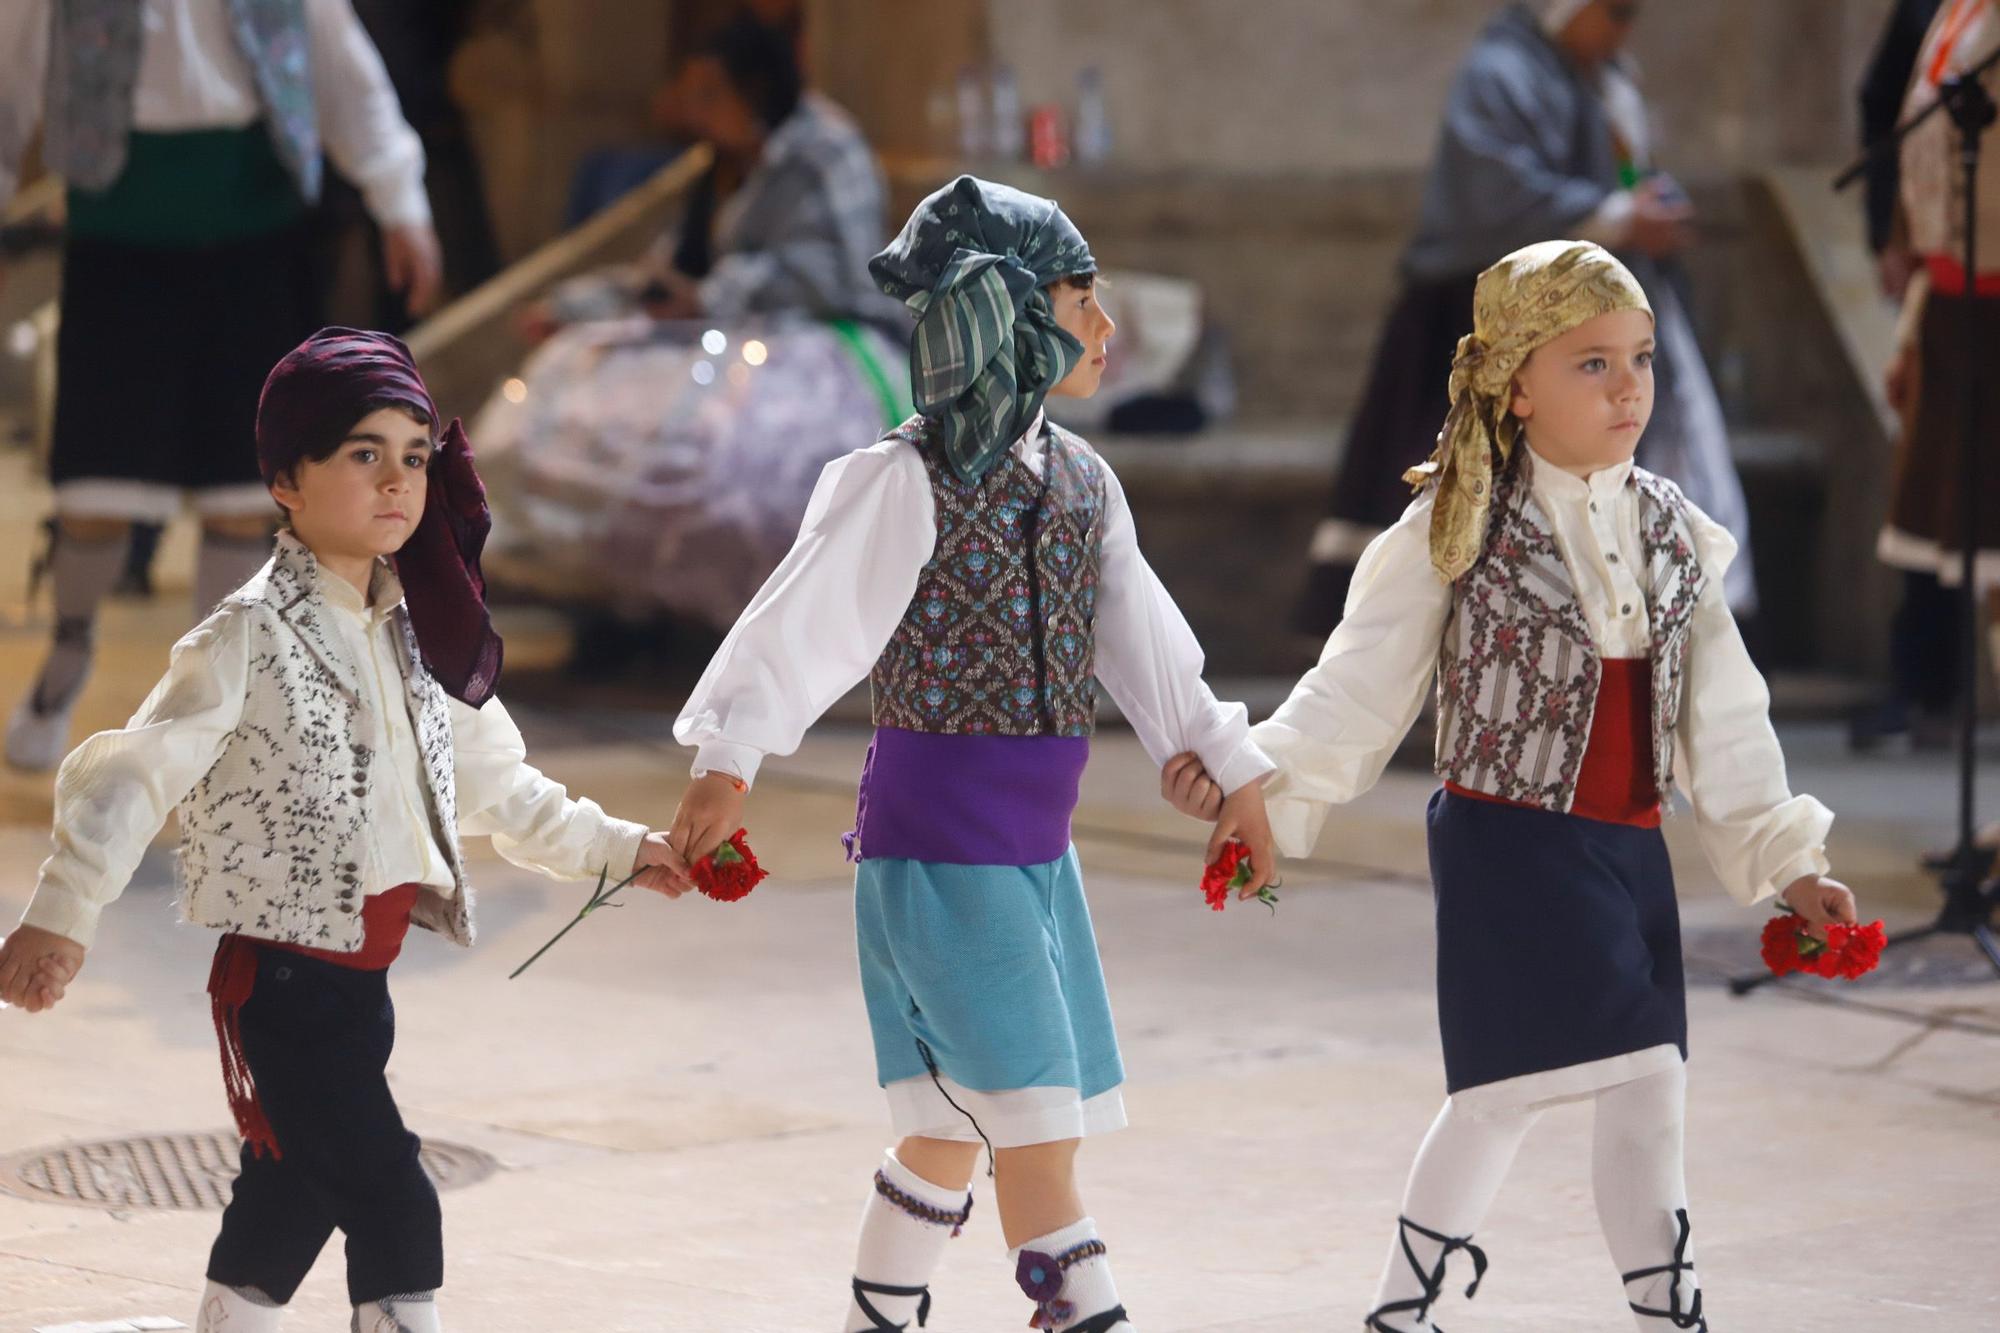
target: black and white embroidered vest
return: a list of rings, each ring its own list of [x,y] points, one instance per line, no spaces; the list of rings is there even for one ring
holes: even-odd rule
[[[360,913],[366,885],[385,890],[378,837],[364,816],[381,757],[374,749],[384,730],[350,654],[318,585],[324,575],[310,551],[285,532],[270,563],[216,612],[247,618],[250,667],[241,718],[214,764],[181,802],[179,870],[184,915],[194,923],[261,938],[344,952],[360,948],[365,933]],[[380,706],[407,708],[422,761],[432,829],[456,881],[450,898],[427,888],[418,898],[412,921],[462,944],[472,943],[472,903],[457,834],[451,721],[445,692],[423,667],[407,612],[399,607],[394,618],[405,691]]]
[[[1436,772],[1467,789],[1565,814],[1572,806],[1602,678],[1600,658],[1549,520],[1531,493],[1532,458],[1523,449],[1495,481],[1490,521],[1481,557],[1455,584],[1438,657]],[[1653,772],[1663,802],[1672,791],[1673,735],[1682,709],[1690,620],[1707,579],[1698,559],[1685,499],[1675,484],[1635,467],[1627,484],[1638,490],[1650,626]]]
[[[144,38],[142,0],[52,0],[43,152],[46,163],[74,186],[92,190],[110,188],[124,168]],[[323,174],[303,0],[212,0],[225,6],[237,47],[251,68],[275,151],[307,203],[318,200]]]
[[[1045,427],[1043,476],[1039,477],[1010,450],[979,482],[962,482],[930,441],[921,417],[890,433],[918,450],[930,475],[938,537],[909,608],[871,674],[875,725],[929,733],[1088,736],[1095,727],[1094,629],[1106,489],[1102,465],[1087,442],[1051,423]]]

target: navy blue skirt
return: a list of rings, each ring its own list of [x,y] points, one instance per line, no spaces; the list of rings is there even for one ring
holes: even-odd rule
[[[1428,841],[1436,903],[1438,1008],[1448,1087],[1453,1094],[1510,1079],[1608,1062],[1599,1086],[1633,1076],[1615,1059],[1672,1045],[1686,1059],[1686,1003],[1677,903],[1668,855],[1661,831],[1473,799],[1439,790],[1428,807]],[[1555,1079],[1550,1084],[1569,1092],[1587,1092],[1594,1083]]]

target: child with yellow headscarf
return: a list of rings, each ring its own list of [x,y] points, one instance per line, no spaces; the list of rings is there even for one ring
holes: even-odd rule
[[[1317,665],[1252,737],[1279,768],[1264,790],[1280,851],[1308,855],[1331,805],[1355,799],[1375,782],[1437,679],[1439,789],[1428,808],[1428,842],[1436,897],[1438,1006],[1449,1096],[1420,1149],[1367,1328],[1380,1333],[1427,1331],[1454,1251],[1468,1253],[1477,1286],[1487,1258],[1471,1241],[1531,1123],[1557,1102],[1595,1101],[1593,1172],[1599,1218],[1641,1330],[1707,1330],[1694,1265],[1682,1159],[1687,1023],[1677,903],[1660,821],[1664,799],[1677,787],[1690,801],[1702,843],[1721,880],[1745,906],[1776,896],[1815,925],[1855,919],[1852,893],[1825,875],[1830,811],[1789,790],[1764,683],[1745,650],[1722,589],[1737,544],[1669,482],[1632,463],[1653,406],[1654,319],[1645,292],[1618,259],[1591,243],[1552,240],[1515,251],[1478,278],[1474,332],[1459,342],[1450,382],[1451,407],[1432,458],[1407,474],[1419,496],[1362,557],[1342,621]],[[1184,810],[1207,814],[1200,766],[1186,756],[1167,765],[1162,786]]]

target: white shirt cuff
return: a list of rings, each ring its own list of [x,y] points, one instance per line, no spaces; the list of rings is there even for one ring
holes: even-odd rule
[[[1831,867],[1823,848],[1814,848],[1799,854],[1783,864],[1752,900],[1753,904],[1767,897],[1775,897],[1800,878],[1811,875],[1826,875]]]
[[[605,826],[598,836],[595,861],[605,867],[609,880],[615,882],[632,873],[641,844],[649,831],[646,826],[606,816]]]
[[[365,187],[363,192],[365,207],[380,227],[387,229],[409,226],[429,226],[432,222],[432,212],[420,170],[413,174],[399,171],[386,179],[374,182]]]
[[[93,945],[101,907],[70,892],[45,883],[38,889],[21,919],[21,924],[48,931],[66,938],[87,949]]]
[[[1255,743],[1246,737],[1230,757],[1214,774],[1214,779],[1225,795],[1232,794],[1242,787],[1275,771],[1276,766]]]
[[[748,785],[753,785],[763,757],[763,753],[751,747],[719,740],[706,742],[698,746],[691,774],[697,778],[716,772],[733,775]]]

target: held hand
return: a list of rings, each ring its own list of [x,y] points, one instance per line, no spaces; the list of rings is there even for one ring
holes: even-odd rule
[[[402,295],[410,315],[419,317],[427,314],[437,306],[442,290],[442,260],[439,239],[429,223],[385,228],[383,234],[384,265],[388,287]]]
[[[679,854],[685,866],[690,868],[710,854],[741,827],[747,791],[734,777],[712,771],[693,781],[683,796],[666,839],[671,849]]]
[[[641,843],[633,868],[639,886],[676,899],[694,886],[686,864],[669,844],[667,833],[654,831],[647,834]]]
[[[0,1005],[14,1005],[36,1014],[51,1007],[65,996],[67,984],[75,978],[85,960],[86,948],[59,934],[22,924],[0,944]]]
[[[1180,813],[1205,822],[1214,822],[1220,815],[1225,800],[1220,788],[1212,779],[1196,754],[1191,751],[1175,755],[1161,770],[1161,796]]]
[[[1826,938],[1825,926],[1836,922],[1850,925],[1859,924],[1854,894],[1843,884],[1826,876],[1808,875],[1795,880],[1781,892],[1781,901],[1798,913],[1808,924],[1808,933],[1823,942]]]
[[[1251,781],[1226,797],[1206,852],[1206,863],[1212,865],[1219,859],[1225,844],[1233,838],[1246,844],[1250,851],[1252,872],[1250,878],[1239,890],[1239,901],[1254,898],[1259,890],[1276,882],[1277,857],[1260,781]]]

